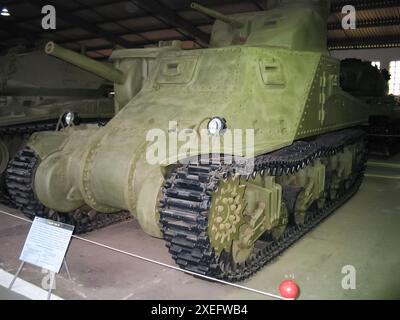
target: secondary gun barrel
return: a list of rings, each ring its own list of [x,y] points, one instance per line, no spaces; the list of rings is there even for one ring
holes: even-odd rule
[[[240,28],[244,27],[245,24],[235,19],[220,13],[214,10],[205,7],[199,4],[193,2],[192,4],[191,2],[191,8],[207,15],[231,25],[232,27],[236,28]]]
[[[95,74],[107,80],[120,84],[124,83],[125,77],[124,73],[116,68],[112,66],[95,60],[60,46],[51,41],[46,44],[45,48],[45,52],[50,55],[54,56],[60,59],[68,62],[87,71]]]

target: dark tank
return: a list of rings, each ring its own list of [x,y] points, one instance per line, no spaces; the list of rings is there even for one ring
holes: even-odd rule
[[[11,49],[4,55],[0,57],[0,201],[5,204],[12,205],[5,183],[5,173],[9,160],[13,158],[17,150],[25,145],[31,134],[42,131],[56,130],[58,121],[60,126],[65,125],[63,117],[67,114],[74,117],[75,123],[97,123],[104,124],[114,115],[115,109],[113,99],[109,95],[111,88],[110,83],[102,78],[72,65],[50,57],[44,53],[42,48],[33,50],[28,50],[20,45]]]
[[[369,154],[373,156],[386,157],[391,157],[400,151],[400,106],[398,97],[388,94],[388,83],[391,78],[390,74],[386,69],[380,70],[376,67],[372,65],[370,61],[364,61],[357,59],[346,59],[341,61],[341,85],[342,89],[360,99],[368,105],[369,111],[369,124],[365,128],[368,134],[368,143]]]
[[[76,113],[82,122],[104,121],[110,119],[114,114],[114,104],[112,99],[108,98],[110,87],[109,83],[102,78],[72,65],[50,57],[44,53],[42,48],[29,51],[20,45],[9,50],[7,54],[0,56],[0,192],[3,196],[7,193],[4,187],[4,173],[8,163],[15,153],[27,140],[31,133],[47,130],[55,130],[57,122],[62,115],[68,112]]]

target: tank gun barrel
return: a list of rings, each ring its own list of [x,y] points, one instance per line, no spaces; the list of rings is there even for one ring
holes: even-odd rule
[[[244,27],[245,24],[235,19],[220,13],[214,10],[205,7],[199,4],[193,2],[192,4],[191,2],[191,8],[202,13],[224,22],[232,26],[232,27],[240,29],[240,28]]]
[[[45,49],[46,54],[54,56],[60,59],[68,62],[87,71],[95,74],[107,80],[120,84],[124,83],[125,77],[123,72],[112,66],[101,62],[96,61],[90,58],[60,46],[51,41],[46,44]]]

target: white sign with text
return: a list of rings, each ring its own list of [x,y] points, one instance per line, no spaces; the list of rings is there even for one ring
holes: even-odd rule
[[[33,222],[24,245],[20,258],[20,260],[42,268],[54,272],[58,273],[61,267],[71,239],[74,228],[73,226],[50,220],[38,217],[36,217]]]

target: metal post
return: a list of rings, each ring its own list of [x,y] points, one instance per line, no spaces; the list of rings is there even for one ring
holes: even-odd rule
[[[49,287],[48,291],[47,300],[50,300],[51,296],[52,289],[55,281],[55,272],[51,272],[50,284]]]
[[[68,266],[65,258],[64,257],[63,264],[64,266],[69,279],[70,280],[72,280],[72,278],[70,274]]]
[[[25,262],[23,260],[20,265],[17,270],[17,271],[12,280],[8,288],[11,289],[13,286],[18,276],[22,270],[23,267]]]

